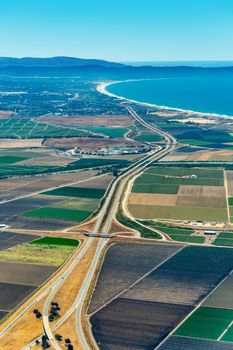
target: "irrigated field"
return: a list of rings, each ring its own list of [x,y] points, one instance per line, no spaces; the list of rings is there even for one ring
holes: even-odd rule
[[[79,244],[78,240],[73,240],[56,237],[44,237],[29,243],[24,243],[13,247],[7,250],[0,251],[0,318],[4,317],[9,312],[13,309],[29,295],[46,279],[53,273],[56,269],[74,250]],[[35,240],[38,236],[34,236]]]
[[[224,175],[223,170],[219,169],[192,168],[172,167],[162,167],[157,166],[148,169],[140,176],[136,178],[130,195],[128,201],[128,208],[132,215],[139,219],[154,219],[177,220],[211,221],[228,222],[226,194],[224,183]]]
[[[1,221],[15,228],[26,229],[32,229],[55,230],[65,228],[71,226],[84,220],[91,216],[99,207],[101,198],[104,194],[107,187],[113,178],[110,174],[95,176],[97,172],[91,171],[84,171],[79,173],[72,173],[33,177],[16,180],[10,179],[0,181],[0,199],[15,199],[11,201],[0,204],[0,217]],[[40,192],[47,189],[64,185],[64,187],[59,187],[50,191]],[[19,199],[16,198],[21,196],[26,198]],[[65,184],[70,184],[70,186],[65,186]],[[8,190],[4,192],[4,187]]]
[[[191,337],[208,339],[217,340],[226,329],[230,325],[233,320],[233,310],[222,309],[218,308],[206,307],[201,307],[191,315],[178,329],[175,333],[175,335]]]
[[[146,270],[140,270],[144,266],[144,260],[139,260],[132,264],[128,264],[131,260],[129,253],[130,249],[126,249],[122,265],[118,255],[121,255],[122,245],[118,244],[109,248],[94,293],[89,310],[92,314],[91,321],[93,334],[101,350],[153,349],[183,320],[189,315],[196,305],[208,295],[220,281],[224,279],[233,268],[233,251],[224,248],[188,247],[177,246],[177,250],[170,253],[170,258],[163,255],[163,259],[158,266],[158,261],[149,271],[149,264]],[[127,273],[131,276],[131,271],[135,271],[130,282],[122,284],[118,277]],[[147,244],[150,254],[153,250],[160,254],[160,249],[167,246],[156,244],[152,246]],[[139,252],[141,244],[127,244],[132,248],[131,254],[135,246]],[[224,325],[228,322],[231,315],[223,318]],[[147,254],[145,254],[146,244],[141,247],[146,260]]]
[[[57,266],[61,265],[65,260],[74,250],[79,244],[79,241],[74,242],[74,240],[64,240],[61,238],[47,237],[49,238],[44,238],[28,243],[21,244],[4,251],[0,251],[0,261],[26,262],[44,265],[48,265]]]
[[[217,237],[214,241],[213,243],[214,245],[229,246],[233,246],[233,232],[229,232],[223,231],[225,232],[220,232]]]

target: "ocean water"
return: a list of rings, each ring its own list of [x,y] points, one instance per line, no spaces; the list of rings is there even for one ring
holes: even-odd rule
[[[233,73],[226,74],[226,72],[223,74],[193,75],[192,76],[170,77],[147,80],[141,80],[116,83],[108,86],[107,89],[110,93],[133,100],[146,103],[154,104],[158,106],[163,106],[198,112],[224,115],[233,116]]]

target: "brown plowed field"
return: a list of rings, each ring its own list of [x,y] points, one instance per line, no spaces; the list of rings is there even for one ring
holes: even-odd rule
[[[155,194],[141,193],[131,193],[129,197],[129,199],[128,203],[130,204],[149,205],[154,205],[171,206],[175,206],[177,202],[177,196],[175,195]]]
[[[86,188],[101,189],[106,189],[112,180],[114,176],[107,174],[105,176],[101,176],[91,180],[80,183],[81,184],[73,185],[72,187]]]
[[[227,184],[228,188],[228,192],[229,196],[233,196],[233,171],[226,171]]]
[[[96,151],[96,148],[108,147],[119,146],[139,145],[139,143],[135,141],[128,141],[123,139],[109,138],[97,138],[83,137],[81,138],[59,138],[47,139],[44,144],[46,146],[55,147],[60,148],[58,147],[71,148],[78,147]]]
[[[199,186],[185,185],[181,185],[179,188],[178,195],[200,196],[207,197],[222,197],[224,198],[226,196],[225,189],[223,186]]]
[[[131,125],[131,126],[136,124],[135,123],[134,119],[126,115],[104,115],[99,116],[81,116],[69,118],[65,117],[59,117],[55,116],[43,117],[37,118],[42,122],[47,122],[50,124],[55,124],[71,126],[91,126],[96,125],[94,126],[117,127],[127,127]]]
[[[17,166],[25,166],[23,165],[32,166],[36,165],[39,166],[60,166],[68,164],[74,161],[74,159],[66,157],[58,156],[44,156],[40,157],[37,157],[28,159],[17,163]]]
[[[0,142],[0,148],[7,149],[21,148],[42,147],[42,143],[43,139],[29,139],[31,140],[23,139],[1,139]],[[1,115],[0,118],[1,120]]]
[[[185,195],[181,196],[177,196],[177,206],[190,207],[194,207],[213,208],[225,208],[227,207],[226,198],[222,197],[217,197],[211,196],[213,197],[196,196]]]

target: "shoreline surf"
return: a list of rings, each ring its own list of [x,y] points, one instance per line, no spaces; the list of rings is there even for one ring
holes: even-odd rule
[[[228,115],[215,113],[208,113],[204,112],[178,108],[174,107],[159,105],[154,104],[146,102],[139,101],[132,99],[127,98],[123,96],[117,95],[110,92],[107,89],[108,86],[117,84],[122,83],[150,80],[156,80],[154,79],[130,79],[126,80],[122,80],[107,82],[99,82],[96,88],[97,91],[110,97],[116,98],[122,100],[122,101],[126,101],[147,107],[150,107],[158,109],[161,112],[167,111],[180,113],[185,114],[188,116],[196,116],[206,118],[221,118],[228,119],[232,121],[233,117]]]

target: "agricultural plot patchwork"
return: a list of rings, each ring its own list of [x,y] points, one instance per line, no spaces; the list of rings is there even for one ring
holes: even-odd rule
[[[229,273],[233,267],[233,253],[230,249],[218,248],[173,246],[160,244],[148,245],[149,258],[153,249],[155,255],[159,254],[161,261],[155,263],[153,268],[150,264],[146,267],[143,260],[136,260],[134,265],[130,264],[133,249],[140,250],[140,244],[129,244],[131,250],[119,244],[109,248],[89,308],[93,334],[101,349],[107,350],[134,349],[153,349],[161,343],[194,309]],[[215,318],[220,315],[216,324],[227,323],[231,317],[231,312],[222,315],[220,308],[219,311],[214,311]],[[119,282],[120,272],[122,272],[124,281],[125,266],[127,266],[127,273],[133,278],[127,283]],[[127,255],[123,255],[124,265],[118,265],[118,257],[124,249]],[[167,255],[160,255],[161,249],[165,249],[169,247],[175,249]],[[142,245],[142,252],[146,258],[146,245]],[[100,297],[104,295],[104,301]],[[168,347],[165,349],[174,349]]]
[[[0,124],[0,138],[14,138],[18,139],[43,138],[68,137],[74,137],[91,136],[94,134],[101,136],[117,138],[123,138],[125,133],[130,129],[117,126],[118,127],[112,127],[84,125],[71,125],[52,125],[49,121],[45,122],[34,119],[18,119],[13,118],[9,119],[1,119]]]
[[[97,158],[91,157],[77,159],[57,154],[51,151],[42,152],[31,152],[25,149],[20,151],[5,151],[1,152],[0,161],[1,168],[0,169],[0,178],[3,178],[18,175],[23,176],[28,175],[63,172],[67,171],[87,169],[107,167],[113,167],[117,166],[123,168],[131,164],[131,161],[127,159],[122,159],[115,157],[109,159],[105,156]]]
[[[229,232],[223,231],[225,232],[221,232],[216,236],[218,237],[214,240],[213,244],[215,245],[226,246],[233,246],[233,232]]]
[[[128,208],[132,215],[139,219],[154,219],[177,220],[186,220],[228,222],[226,194],[224,183],[224,173],[222,169],[189,168],[175,167],[160,167],[156,166],[148,169],[140,176],[136,179],[132,188],[132,192],[129,197],[128,202]]]
[[[18,139],[29,138],[34,138],[41,137],[39,138],[47,137],[45,138],[54,137],[71,137],[88,136],[88,134],[84,131],[76,129],[77,128],[61,127],[55,126],[29,119],[16,119],[12,118],[10,119],[1,119],[0,126],[0,138],[14,138]]]
[[[91,216],[93,212],[97,210],[100,203],[101,198],[104,196],[106,189],[112,178],[110,175],[104,175],[102,181],[98,182],[98,178],[83,182],[79,188],[79,184],[75,185],[58,188],[51,191],[43,192],[43,197],[50,199],[55,199],[54,203],[48,206],[40,207],[33,210],[27,211],[22,214],[25,218],[33,218],[41,220],[47,219],[50,220],[61,220],[69,222],[72,225],[79,223],[85,220]],[[97,180],[96,185],[95,180]]]
[[[178,349],[180,344],[180,349],[214,349],[218,350],[231,349],[233,348],[233,329],[232,325],[233,319],[233,307],[232,296],[233,276],[230,274],[221,282],[194,313],[186,320],[160,348],[163,350]]]
[[[187,228],[187,229],[173,227],[169,227],[164,225],[159,225],[154,222],[155,221],[151,221],[147,220],[149,221],[143,221],[143,223],[147,226],[149,226],[159,231],[168,235],[175,241],[185,242],[198,243],[203,243],[204,241],[204,237],[195,235],[195,231],[192,229]]]
[[[5,179],[0,181],[0,200],[4,200],[0,205],[0,216],[1,222],[18,229],[31,229],[56,230],[69,227],[84,220],[97,210],[100,204],[101,198],[104,194],[108,184],[112,181],[113,177],[109,175],[96,176],[98,172],[92,171],[85,171],[78,173],[57,174],[44,176],[34,176],[16,179]],[[51,194],[45,194],[49,188],[55,188],[55,192]]]
[[[79,244],[79,242],[75,240],[66,239],[54,237],[46,237],[37,239],[39,236],[33,236],[34,241],[15,245],[7,250],[0,250],[0,319],[4,317],[26,298],[45,280],[54,272],[59,265],[63,263],[66,258],[70,255]],[[19,235],[17,240],[17,235],[10,237],[7,232],[2,232],[1,235],[6,234],[6,238],[12,243],[26,242],[24,235]],[[32,236],[28,235],[28,241],[32,239]]]
[[[228,193],[228,201],[230,216],[230,222],[233,223],[233,171],[229,170],[227,171],[226,172],[227,185]]]

